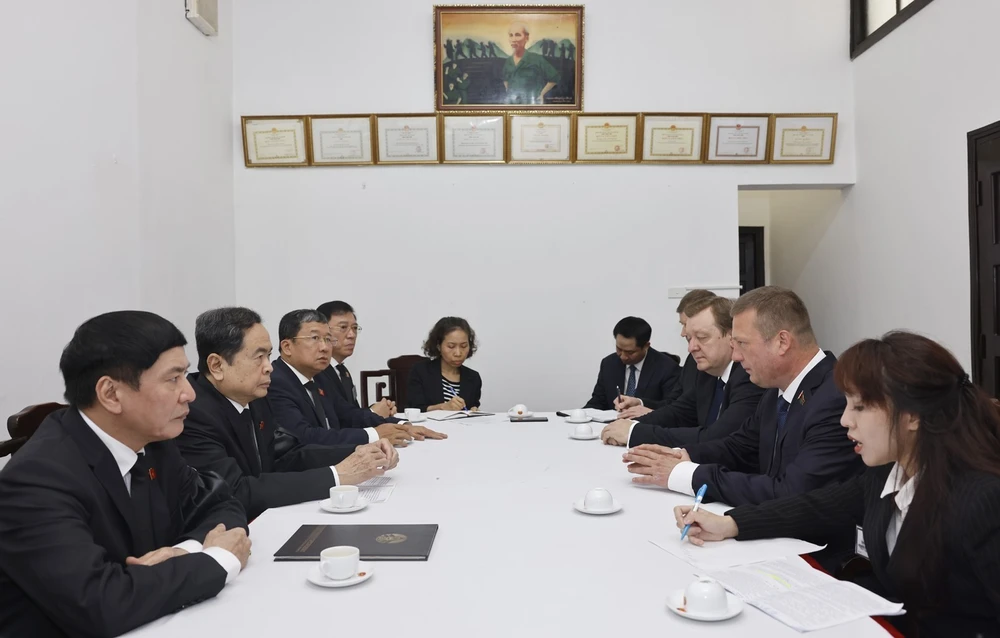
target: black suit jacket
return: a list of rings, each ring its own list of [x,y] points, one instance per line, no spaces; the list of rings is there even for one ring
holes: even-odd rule
[[[739,362],[734,362],[724,390],[720,413],[717,420],[706,427],[718,377],[699,371],[693,388],[669,405],[642,416],[634,427],[628,443],[629,447],[650,443],[671,447],[681,447],[723,438],[735,432],[755,412],[764,390],[753,384]]]
[[[301,445],[293,434],[281,428],[273,416],[266,397],[252,401],[249,405],[252,422],[258,426],[251,430],[235,407],[203,374],[191,373],[189,378],[197,393],[196,399],[189,405],[190,411],[183,432],[176,440],[181,453],[188,463],[200,471],[213,471],[224,478],[252,520],[268,508],[324,498],[335,482],[330,466],[339,463],[354,451],[355,445],[334,446]]]
[[[853,450],[853,446],[840,422],[847,401],[834,383],[833,374],[836,357],[827,351],[825,358],[805,376],[789,409],[785,426],[779,437],[777,430],[778,389],[767,390],[763,395],[754,414],[737,431],[725,438],[685,447],[692,461],[701,465],[694,472],[693,489],[708,484],[706,499],[721,501],[734,505],[755,504],[794,494],[799,494],[856,476],[863,470],[863,463]]]
[[[407,408],[418,408],[422,411],[426,411],[429,406],[445,402],[442,384],[442,376],[439,358],[430,359],[426,358],[414,364],[410,372],[407,388]],[[478,372],[463,365],[460,369],[460,387],[459,394],[468,408],[479,407],[481,401],[482,381]]]
[[[939,609],[926,609],[905,600],[898,578],[902,559],[900,550],[925,530],[914,528],[909,517],[903,520],[892,556],[888,552],[885,535],[895,507],[891,496],[880,497],[891,468],[891,464],[869,469],[862,475],[840,484],[755,506],[741,506],[728,511],[739,527],[738,541],[781,536],[794,537],[819,543],[829,543],[841,536],[854,537],[855,525],[861,526],[876,582],[868,584],[877,594],[905,603],[906,616],[888,619],[899,625],[907,636],[953,638],[1000,637],[1000,476],[961,470],[954,478],[955,491],[950,502],[941,506],[948,509],[944,541],[945,572],[941,575],[942,594]]]
[[[661,400],[647,399],[643,399],[643,405],[655,410],[669,405],[676,400],[686,392],[694,389],[697,377],[699,373],[695,359],[689,354],[686,358],[676,381],[668,394]]]
[[[670,356],[650,348],[646,355],[636,388],[635,396],[643,400],[644,404],[648,401],[659,402],[670,395],[680,375],[680,366]],[[617,354],[611,354],[601,361],[598,378],[591,397],[584,407],[602,410],[614,410],[614,401],[617,396],[616,387],[625,392],[626,367]]]
[[[369,409],[361,407],[356,396],[357,390],[356,384],[354,393],[349,392],[341,377],[337,373],[332,363],[329,367],[317,375],[317,381],[323,383],[338,394],[345,403],[350,405],[359,410],[363,409],[373,416],[369,417],[364,417],[374,424],[369,427],[373,427],[384,423],[399,423],[405,421],[394,417],[382,417],[374,413]]]
[[[329,428],[321,420],[307,390],[291,368],[280,357],[274,360],[268,397],[273,414],[282,427],[296,435],[301,443],[333,446],[346,444],[361,445],[369,442],[368,434],[362,428],[370,426],[362,413],[346,403],[326,381],[318,376],[313,379],[317,385],[325,414],[329,423]]]
[[[200,553],[183,555],[152,566],[126,566],[125,559],[155,549],[136,546],[133,536],[133,504],[112,453],[85,423],[77,410],[71,408],[52,413],[0,473],[0,636],[116,636],[189,605],[214,596],[224,587],[227,573],[211,556]],[[201,475],[185,463],[171,440],[145,445],[145,453],[156,476],[149,484],[156,547],[169,546],[190,539],[203,542],[207,533],[221,522],[228,528],[247,527],[245,512],[218,476]]]

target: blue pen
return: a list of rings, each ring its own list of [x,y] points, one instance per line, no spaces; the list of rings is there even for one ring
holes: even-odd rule
[[[691,511],[691,513],[697,512],[704,497],[707,490],[707,484],[703,484],[697,493],[694,507]],[[686,524],[681,533],[681,542],[685,539],[692,524]]]

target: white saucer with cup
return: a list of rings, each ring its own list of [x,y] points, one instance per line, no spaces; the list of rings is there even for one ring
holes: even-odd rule
[[[584,409],[575,409],[568,411],[566,419],[568,423],[580,424],[589,422],[593,419],[588,415]]]
[[[570,431],[570,438],[578,440],[592,440],[600,437],[600,434],[594,431],[593,427],[588,423],[582,423],[574,426]]]
[[[345,587],[357,584],[368,579],[373,575],[374,567],[371,563],[361,562],[358,548],[350,546],[334,546],[321,551],[319,565],[312,567],[307,575],[307,580],[312,584],[323,587]]]
[[[575,509],[583,513],[595,515],[604,515],[616,513],[622,509],[622,505],[616,501],[606,489],[602,488],[595,488],[588,491],[584,497],[577,500],[574,504]]]
[[[507,412],[508,416],[516,418],[529,417],[533,416],[533,413],[527,409],[527,407],[523,404],[518,404],[510,408]]]
[[[420,409],[416,408],[408,408],[404,410],[404,416],[405,420],[411,423],[418,423],[423,421],[426,419],[426,415],[422,413]]]
[[[326,511],[336,513],[347,513],[357,511],[365,508],[369,503],[367,499],[359,496],[359,488],[355,485],[343,485],[330,488],[330,497],[320,502],[320,508]]]
[[[685,590],[679,590],[668,596],[667,606],[675,613],[686,618],[701,621],[719,621],[731,618],[739,614],[743,610],[744,602],[736,596],[726,591],[722,585],[710,577],[700,577],[689,585]]]

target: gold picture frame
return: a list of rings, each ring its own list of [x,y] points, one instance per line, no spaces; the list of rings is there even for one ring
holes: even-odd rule
[[[245,165],[249,168],[272,167],[300,167],[309,165],[310,158],[309,137],[306,133],[309,129],[308,115],[257,115],[255,116],[241,116],[241,126]]]
[[[541,111],[507,111],[508,149],[507,164],[572,164],[575,156],[576,132],[576,113]],[[535,136],[530,135],[531,130],[541,133]]]
[[[584,5],[434,5],[434,69],[435,109],[439,111],[506,110],[532,110],[578,111],[583,109]]]
[[[705,153],[705,162],[716,164],[767,164],[770,157],[771,129],[771,113],[709,113],[708,118],[708,141]]]
[[[639,113],[579,113],[575,117],[576,140],[574,158],[574,163],[586,163],[629,164],[638,162],[640,155],[638,145],[643,138],[641,129],[642,121]]]
[[[507,154],[507,123],[504,111],[475,111],[471,112],[457,112],[439,113],[439,147],[441,151],[441,164],[502,164],[506,162]]]
[[[310,166],[358,166],[373,165],[375,161],[374,141],[375,137],[375,116],[370,114],[318,114],[309,116],[310,158]]]
[[[708,138],[708,113],[641,113],[641,115],[641,125],[642,135],[639,161],[643,163],[697,164],[704,163]]]
[[[771,115],[771,125],[772,137],[770,160],[771,164],[833,164],[835,156],[838,113],[779,113]]]
[[[439,125],[437,113],[414,114],[410,113],[390,113],[388,114],[375,114],[375,163],[381,165],[439,164],[441,156],[438,131]]]

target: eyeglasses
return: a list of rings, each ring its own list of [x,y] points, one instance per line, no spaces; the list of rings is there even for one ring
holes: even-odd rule
[[[332,345],[336,343],[336,340],[330,337],[321,337],[318,335],[310,335],[308,336],[302,336],[292,337],[292,340],[296,340],[300,339],[309,341],[315,346],[320,344],[321,342],[327,345]]]
[[[358,334],[362,331],[362,327],[357,324],[350,325],[344,324],[339,324],[335,326],[334,325],[333,330],[338,333],[344,334],[348,333],[352,331],[356,334]]]

